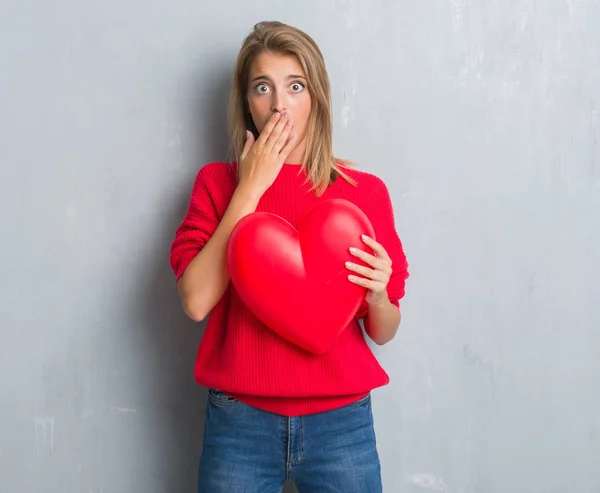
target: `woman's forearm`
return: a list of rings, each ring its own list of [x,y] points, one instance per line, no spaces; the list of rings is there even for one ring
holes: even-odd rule
[[[401,319],[400,309],[387,299],[380,304],[370,304],[368,307],[368,314],[365,320],[365,329],[370,338],[378,345],[382,345],[387,343],[393,339],[397,332]]]
[[[226,248],[229,237],[234,227],[241,218],[255,211],[260,197],[243,189],[238,188],[231,199],[229,206],[220,223],[208,242],[190,263],[186,269],[178,284],[178,288],[185,313],[195,321],[202,321],[222,297],[230,281],[226,260]]]

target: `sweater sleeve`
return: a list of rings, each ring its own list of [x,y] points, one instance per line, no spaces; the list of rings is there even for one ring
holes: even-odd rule
[[[407,260],[404,251],[403,246],[396,229],[393,207],[387,186],[380,179],[376,179],[379,185],[373,188],[372,202],[373,206],[371,218],[376,237],[376,241],[382,245],[392,260],[392,267],[393,271],[387,286],[387,293],[391,302],[399,307],[399,300],[403,298],[405,294],[405,287],[406,279],[409,277]],[[357,313],[355,318],[360,319],[365,317],[368,312],[368,305],[364,301]]]
[[[209,189],[209,166],[205,166],[197,174],[193,187],[186,215],[176,231],[175,236],[170,248],[170,263],[177,281],[182,277],[188,265],[206,244],[218,226],[220,221],[214,202]]]

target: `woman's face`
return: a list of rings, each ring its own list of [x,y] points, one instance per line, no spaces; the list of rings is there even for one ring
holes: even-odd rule
[[[291,134],[298,135],[298,147],[304,138],[311,110],[311,98],[307,86],[306,76],[299,62],[294,56],[263,52],[254,59],[249,71],[249,75],[247,99],[250,112],[254,123],[260,133],[274,112],[278,111],[286,114],[292,121],[294,126]]]

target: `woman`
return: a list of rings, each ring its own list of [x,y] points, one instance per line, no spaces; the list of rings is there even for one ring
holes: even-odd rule
[[[279,493],[286,479],[292,478],[301,492],[377,493],[382,488],[369,391],[388,383],[389,379],[371,352],[358,321],[363,319],[366,333],[376,344],[385,344],[393,338],[400,322],[399,299],[403,297],[408,266],[395,227],[390,195],[384,183],[375,176],[352,169],[333,157],[330,88],[322,53],[312,39],[302,31],[277,21],[257,24],[245,40],[238,57],[231,90],[229,113],[234,163],[211,163],[201,168],[195,181],[187,213],[177,231],[171,249],[171,261],[186,315],[199,322],[210,316],[198,353],[194,374],[197,381],[209,389],[198,489],[199,493]],[[372,222],[377,241],[364,237],[365,250],[351,250],[358,262],[347,263],[348,281],[366,288],[366,298],[351,324],[344,330],[325,354],[315,355],[291,343],[261,323],[243,303],[230,282],[226,261],[226,246],[232,229],[242,217],[259,210],[279,215],[295,226],[314,205],[331,198],[347,199],[362,209]]]

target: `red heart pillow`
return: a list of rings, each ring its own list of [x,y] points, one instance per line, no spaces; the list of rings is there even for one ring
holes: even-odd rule
[[[355,247],[371,252],[361,240],[362,233],[375,238],[372,225],[362,210],[350,202],[340,199],[329,199],[315,206],[301,221],[297,230],[288,222],[275,214],[256,212],[242,218],[233,229],[228,243],[227,258],[231,280],[240,297],[258,319],[271,329],[291,342],[315,354],[324,354],[352,320],[365,297],[366,289],[351,283],[347,278],[350,272],[345,266],[345,260],[362,263],[349,253],[349,247]]]

